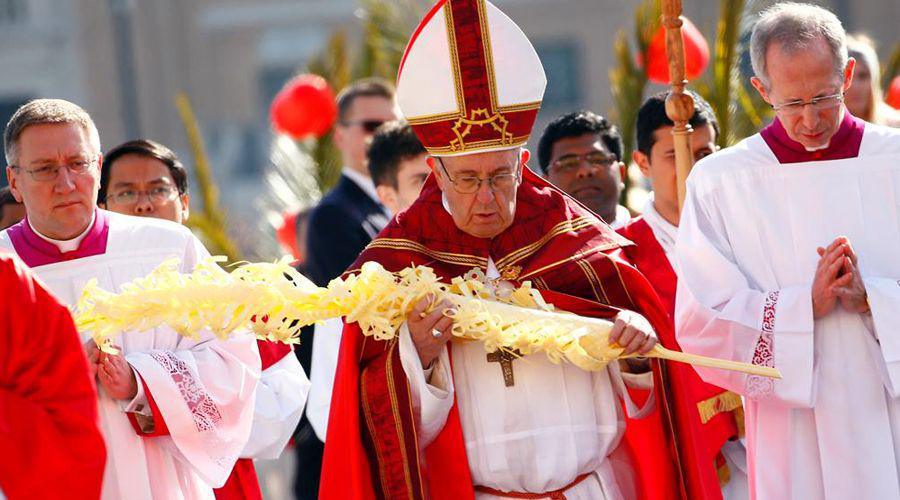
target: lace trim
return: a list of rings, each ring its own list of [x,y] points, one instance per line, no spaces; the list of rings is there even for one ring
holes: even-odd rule
[[[178,388],[183,400],[187,405],[197,429],[201,432],[213,430],[223,420],[218,408],[204,388],[194,377],[186,363],[179,359],[173,354],[169,352],[154,352],[150,354],[163,368],[167,370]]]
[[[776,315],[776,307],[779,296],[779,291],[773,291],[767,295],[764,306],[761,333],[752,360],[752,364],[761,366],[774,367],[774,338],[773,334]],[[772,393],[774,388],[774,381],[768,377],[750,376],[747,380],[747,397],[761,397]]]

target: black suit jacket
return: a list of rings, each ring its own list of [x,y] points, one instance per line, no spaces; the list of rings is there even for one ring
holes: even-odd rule
[[[376,202],[352,180],[343,174],[334,189],[327,194],[310,214],[307,237],[308,256],[305,266],[308,272],[307,276],[320,286],[326,286],[330,280],[342,274],[353,262],[365,247],[385,226],[389,220],[380,204]]]

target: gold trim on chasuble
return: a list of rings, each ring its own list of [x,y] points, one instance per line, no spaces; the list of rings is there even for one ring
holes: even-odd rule
[[[484,56],[487,82],[489,90],[490,108],[468,109],[466,102],[460,67],[452,9],[453,0],[449,0],[443,8],[454,82],[457,106],[457,111],[430,115],[423,115],[407,118],[408,123],[414,126],[445,122],[455,121],[450,128],[456,137],[448,146],[425,146],[430,154],[471,152],[492,148],[499,145],[507,146],[511,148],[524,145],[528,141],[529,135],[515,136],[507,130],[510,121],[504,114],[536,110],[540,109],[541,101],[517,104],[502,107],[498,105],[495,73],[490,38],[489,23],[484,0],[477,0],[478,17],[482,36],[481,43]],[[474,127],[489,127],[499,134],[499,138],[487,140],[466,142],[466,138]]]
[[[713,397],[697,403],[697,407],[701,422],[705,424],[717,415],[721,413],[732,411],[738,408],[742,408],[742,400],[740,396],[730,391],[725,391]]]
[[[404,477],[409,494],[409,498],[413,500],[412,487],[412,481],[409,461],[406,450],[406,443],[399,413],[399,405],[394,383],[393,368],[393,353],[399,344],[399,341],[394,341],[389,349],[386,364],[386,374],[389,394],[398,438],[404,466]],[[413,432],[413,438],[415,442],[416,458],[416,464],[421,464],[418,454],[418,444],[416,434],[417,433]],[[421,498],[426,498],[425,493],[421,489],[423,486],[420,480],[420,488]]]
[[[602,304],[610,304],[606,293],[601,281],[590,263],[585,260],[577,260],[576,263],[582,270],[591,286],[595,299]]]
[[[411,240],[405,239],[383,238],[377,238],[371,242],[366,248],[384,248],[398,250],[404,250],[417,252],[428,256],[436,260],[454,265],[476,267],[486,270],[488,261],[487,258],[480,257],[475,255],[445,252],[430,249],[421,244]]]
[[[583,228],[591,226],[593,223],[589,218],[583,217],[578,217],[570,220],[565,220],[559,223],[548,231],[545,235],[535,242],[514,251],[499,259],[495,263],[499,271],[502,270],[513,264],[515,264],[535,253],[553,238],[561,234],[568,232],[574,232]]]

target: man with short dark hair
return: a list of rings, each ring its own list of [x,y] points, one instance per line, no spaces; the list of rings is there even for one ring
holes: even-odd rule
[[[108,152],[101,173],[98,201],[99,206],[120,213],[171,220],[181,225],[189,216],[189,199],[187,173],[177,156],[166,146],[151,140],[133,140],[119,145]]]
[[[428,154],[409,124],[403,121],[387,122],[376,131],[368,151],[368,167],[380,200],[389,209],[392,214],[396,214],[405,209],[414,202],[431,170],[427,163]]]
[[[8,186],[0,187],[0,230],[5,229],[25,218],[25,209],[24,205],[16,200]]]
[[[603,117],[589,111],[577,111],[557,118],[546,127],[538,144],[538,162],[543,173],[551,182],[595,212],[614,229],[628,222],[631,216],[627,209],[618,202],[624,185],[625,167],[622,157],[623,144],[619,130]]]
[[[677,340],[684,351],[778,368],[783,378],[775,380],[696,367],[703,380],[744,396],[747,455],[751,497],[769,500],[808,498],[900,498],[900,334],[900,270],[897,257],[900,253],[900,131],[857,120],[843,105],[844,94],[852,83],[856,61],[848,56],[846,35],[837,15],[811,4],[779,3],[762,12],[753,27],[750,43],[754,87],[775,112],[775,120],[760,132],[697,163],[688,178],[674,253],[679,275],[675,315]]]
[[[367,167],[366,148],[375,130],[386,122],[397,118],[393,86],[379,79],[372,78],[355,81],[337,95],[338,119],[333,132],[333,142],[340,152],[344,166],[337,184],[310,213],[307,236],[307,258],[304,267],[308,277],[318,285],[323,286],[343,272],[389,221],[389,213],[380,202]],[[297,434],[297,474],[294,494],[301,500],[318,498],[319,475],[328,419],[328,407],[308,408]],[[302,362],[313,357],[337,358],[336,344],[330,342],[317,348],[316,334],[308,337],[304,331],[297,352]],[[312,375],[313,393],[323,390],[329,393],[333,380]],[[326,326],[318,325],[314,330],[324,336],[333,334]],[[310,366],[304,366],[311,375],[315,371],[314,362],[310,362]]]
[[[215,490],[216,497],[222,500],[254,499],[261,498],[260,488],[252,459],[276,459],[281,455],[300,419],[309,389],[309,381],[288,344],[257,339],[262,365],[254,408],[253,420],[250,437],[224,486]],[[115,147],[106,156],[105,167],[101,174],[100,199],[105,201],[101,206],[115,212],[167,220],[182,224],[188,215],[189,205],[187,172],[175,154],[166,146],[150,140],[134,140]]]
[[[260,360],[254,339],[247,334],[220,341],[210,330],[195,331],[195,337],[185,337],[166,326],[146,331],[123,332],[113,338],[115,353],[102,352],[84,331],[84,347],[98,377],[100,421],[108,452],[102,495],[104,499],[198,498],[211,496],[213,488],[224,484],[250,433]],[[18,108],[5,129],[4,144],[8,166],[6,172],[13,194],[26,205],[27,218],[0,233],[0,247],[15,252],[61,300],[70,305],[76,304],[85,283],[94,278],[103,289],[112,290],[143,276],[172,257],[180,259],[178,270],[187,274],[209,253],[187,228],[168,221],[127,216],[99,209],[96,204],[102,160],[99,133],[87,112],[71,102],[55,99],[37,99]]]
[[[667,445],[676,456],[674,462],[679,463],[685,492],[690,499],[747,499],[746,452],[738,440],[742,409],[740,396],[702,381],[692,367],[678,363],[660,362],[666,375],[657,399],[673,417]],[[623,249],[627,259],[646,276],[666,307],[670,321],[674,321],[675,295],[677,281],[674,249],[679,213],[675,175],[673,123],[666,114],[665,103],[668,91],[649,97],[639,110],[637,121],[637,149],[631,157],[642,173],[651,180],[653,190],[640,216],[633,219],[618,231],[636,244]],[[717,150],[718,124],[711,107],[698,95],[690,92],[695,104],[694,113],[689,122],[693,129],[690,139],[693,158],[696,162]],[[670,329],[660,336],[660,342],[669,349],[681,350]]]

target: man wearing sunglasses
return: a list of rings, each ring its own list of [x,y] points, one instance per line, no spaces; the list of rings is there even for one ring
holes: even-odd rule
[[[846,35],[838,18],[826,9],[808,4],[782,3],[763,11],[754,27],[749,48],[755,77],[750,82],[775,111],[775,120],[759,133],[700,161],[690,174],[676,242],[675,260],[679,274],[675,313],[677,340],[684,351],[776,367],[784,378],[776,380],[696,368],[706,382],[744,395],[747,455],[751,497],[770,499],[809,498],[900,498],[900,419],[900,269],[897,265],[900,252],[900,132],[863,122],[850,115],[843,103],[843,94],[851,84],[856,61],[848,57]]]
[[[596,213],[613,228],[622,227],[631,217],[629,210],[618,203],[624,184],[625,164],[621,159],[623,146],[621,136],[617,128],[603,117],[589,111],[578,111],[561,116],[550,123],[544,131],[538,145],[538,164],[549,181]]]
[[[260,362],[255,340],[246,334],[222,341],[207,330],[196,331],[196,338],[185,337],[165,326],[148,331],[119,333],[113,339],[117,353],[101,352],[85,331],[81,332],[88,361],[97,377],[100,421],[108,452],[101,497],[133,499],[207,497],[226,480],[250,433]],[[15,252],[61,301],[71,306],[78,301],[84,284],[95,278],[104,290],[119,290],[122,285],[142,277],[173,256],[180,260],[179,271],[188,273],[209,253],[187,228],[167,221],[127,216],[96,207],[102,158],[99,134],[91,117],[78,105],[59,99],[37,99],[17,109],[3,133],[8,177],[12,193],[26,206],[26,219],[0,233],[0,247]]]
[[[357,257],[364,248],[387,224],[390,214],[379,201],[375,186],[368,172],[366,150],[368,144],[379,125],[397,118],[393,87],[387,82],[374,78],[355,81],[337,95],[338,119],[333,132],[334,143],[340,152],[343,163],[342,174],[337,184],[310,213],[306,238],[308,255],[304,269],[308,277],[318,285],[323,286],[343,272]],[[296,435],[297,474],[295,482],[295,494],[299,500],[314,500],[318,498],[319,473],[328,416],[327,407],[315,406],[307,410]],[[329,348],[317,348],[310,327],[302,333],[296,352],[307,373],[313,373],[312,360],[314,348],[317,357],[336,358],[337,344],[328,343]],[[329,392],[332,381],[325,377],[313,377],[316,394]],[[333,334],[324,326],[318,326],[314,329],[325,335]]]

